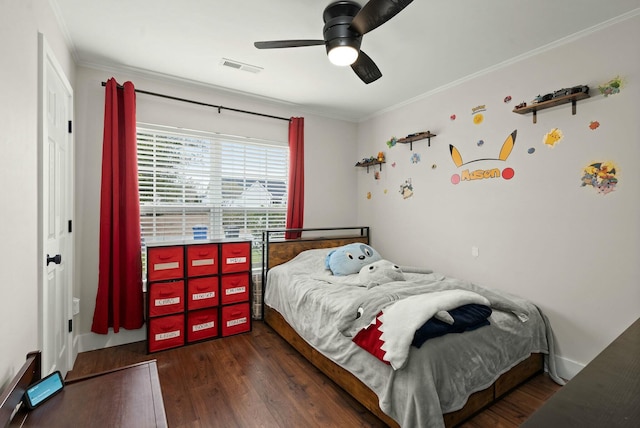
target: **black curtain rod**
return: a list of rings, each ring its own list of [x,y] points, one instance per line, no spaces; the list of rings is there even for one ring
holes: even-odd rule
[[[216,105],[206,103],[167,95],[143,90],[135,89],[135,92],[148,95],[174,100],[203,106],[217,108],[219,114],[223,109],[225,110],[254,115],[264,117],[281,120],[289,122],[291,120],[288,118],[281,117],[260,113]],[[106,86],[106,82],[102,82],[102,87]],[[118,88],[123,88],[123,85],[118,85]]]

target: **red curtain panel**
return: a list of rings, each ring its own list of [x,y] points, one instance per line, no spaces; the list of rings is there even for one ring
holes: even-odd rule
[[[287,207],[286,228],[303,228],[304,199],[304,118],[300,117],[291,117],[289,124],[289,183]],[[300,237],[302,233],[296,232],[285,233],[285,239],[295,239]]]
[[[116,334],[121,327],[127,329],[140,329],[143,324],[143,307],[140,218],[136,139],[136,105],[134,84],[127,82],[120,87],[112,77],[106,83],[101,192],[98,289],[91,331],[106,335],[111,327]]]

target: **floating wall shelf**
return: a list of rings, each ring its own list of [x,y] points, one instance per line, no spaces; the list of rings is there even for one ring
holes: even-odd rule
[[[367,169],[367,173],[369,173],[369,167],[371,166],[380,165],[380,171],[382,171],[382,164],[386,163],[387,162],[383,161],[373,160],[375,161],[365,162],[359,162],[354,166],[359,167],[366,167]]]
[[[569,103],[572,103],[572,115],[576,115],[576,105],[577,101],[589,98],[589,94],[584,92],[576,93],[575,94],[567,95],[546,101],[519,108],[515,108],[512,112],[520,114],[533,113],[533,124],[537,123],[537,111]]]
[[[421,132],[414,134],[412,134],[404,138],[398,139],[396,143],[406,144],[410,144],[410,150],[412,150],[412,142],[427,139],[428,141],[428,147],[430,147],[430,140],[432,137],[436,137],[436,134],[432,134],[429,130],[425,132]]]

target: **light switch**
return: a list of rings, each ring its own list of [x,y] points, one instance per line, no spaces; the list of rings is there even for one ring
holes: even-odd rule
[[[475,258],[477,258],[479,255],[479,248],[475,246],[472,246],[471,251],[472,256]]]

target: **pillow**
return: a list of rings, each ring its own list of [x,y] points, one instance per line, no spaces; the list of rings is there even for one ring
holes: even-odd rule
[[[358,277],[361,284],[369,288],[394,281],[404,281],[405,277],[400,267],[387,260],[382,259],[364,266],[360,269]]]
[[[378,252],[370,246],[363,243],[354,243],[339,247],[329,252],[325,260],[325,266],[335,275],[341,276],[359,273],[360,269],[364,266],[376,261],[383,259]]]

